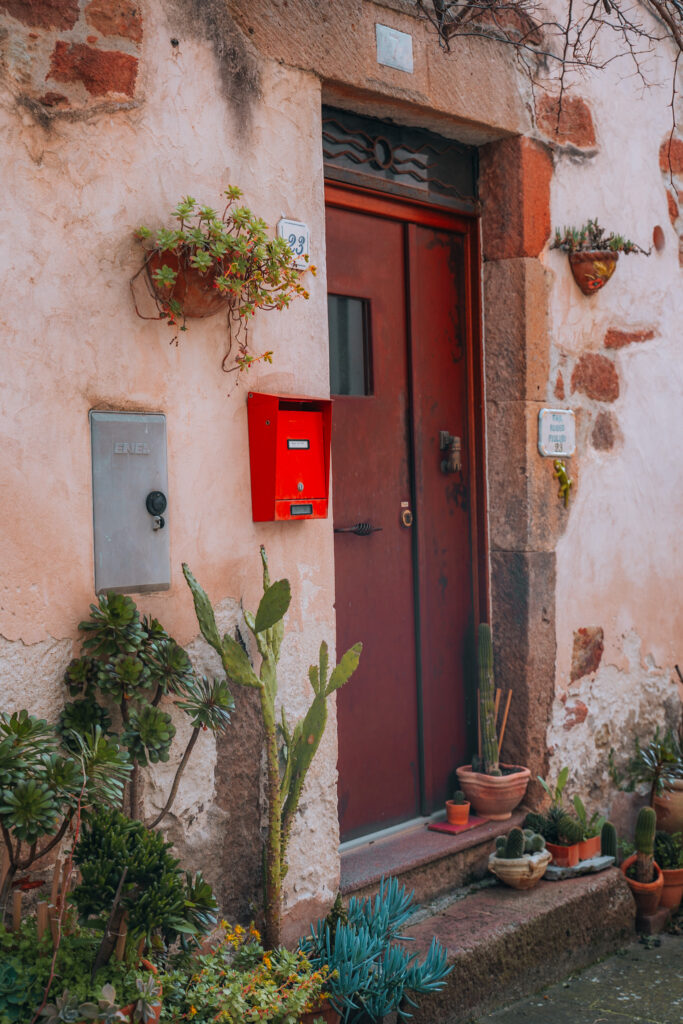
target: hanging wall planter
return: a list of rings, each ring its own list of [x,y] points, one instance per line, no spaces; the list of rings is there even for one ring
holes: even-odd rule
[[[615,272],[620,251],[625,254],[638,253],[649,255],[649,253],[631,241],[613,233],[605,237],[605,232],[596,219],[589,221],[579,229],[573,228],[556,229],[555,236],[550,248],[567,252],[573,277],[583,293],[589,296],[602,289]]]
[[[309,297],[301,277],[309,271],[315,275],[314,265],[299,269],[294,263],[294,256],[285,238],[268,239],[267,225],[247,208],[235,205],[243,193],[231,185],[224,193],[226,204],[222,214],[188,196],[181,200],[172,214],[177,226],[155,232],[142,225],[136,234],[146,247],[144,263],[131,280],[136,312],[141,318],[165,320],[174,332],[172,340],[177,344],[178,332],[188,331],[187,319],[210,317],[222,311],[227,313],[228,347],[221,367],[227,372],[245,370],[259,360],[272,361],[271,350],[255,355],[249,349],[248,327],[257,310],[285,309],[296,296]],[[136,283],[143,272],[157,309],[157,315],[147,316],[137,306]]]

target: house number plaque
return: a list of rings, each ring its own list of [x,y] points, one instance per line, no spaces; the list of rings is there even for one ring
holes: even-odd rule
[[[573,410],[555,409],[542,409],[539,414],[539,429],[538,446],[540,454],[547,457],[572,456],[576,450],[575,429],[575,416]]]
[[[308,264],[308,260],[304,257],[309,257],[310,237],[309,229],[307,224],[283,218],[277,224],[277,235],[287,241],[294,255],[293,264],[299,269],[304,269]]]

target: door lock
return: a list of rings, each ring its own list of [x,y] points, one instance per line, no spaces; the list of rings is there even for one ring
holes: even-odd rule
[[[401,522],[404,527],[409,528],[413,525],[413,512],[408,508],[404,508],[401,513]]]
[[[441,462],[441,471],[446,474],[462,471],[461,444],[461,438],[453,435],[446,431],[439,431],[439,440],[440,450],[447,453],[445,458]]]
[[[152,529],[156,531],[165,527],[165,520],[163,514],[167,507],[167,499],[164,493],[160,491],[152,491],[147,495],[145,503],[148,512],[154,519]]]

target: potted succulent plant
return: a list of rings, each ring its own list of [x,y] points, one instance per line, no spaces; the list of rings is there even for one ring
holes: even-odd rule
[[[599,855],[601,850],[601,832],[606,819],[596,811],[589,819],[586,808],[578,794],[573,797],[573,803],[577,819],[582,828],[582,838],[579,844],[579,860],[587,860]]]
[[[135,233],[145,246],[144,263],[131,280],[136,311],[142,319],[164,319],[174,330],[173,341],[177,341],[177,331],[187,331],[186,319],[208,317],[222,311],[227,311],[229,345],[223,361],[225,372],[247,370],[257,360],[272,361],[271,350],[255,355],[249,351],[248,326],[257,309],[284,309],[297,296],[309,297],[301,277],[309,271],[315,275],[314,265],[300,269],[293,263],[293,253],[284,238],[268,239],[267,225],[248,208],[235,205],[242,195],[240,188],[231,185],[223,192],[227,203],[221,213],[189,196],[182,198],[172,213],[176,226],[154,232],[143,224]],[[156,316],[146,316],[139,311],[134,284],[144,270],[158,311]],[[236,350],[231,360],[234,341]]]
[[[489,856],[488,869],[507,885],[520,890],[529,889],[536,885],[543,875],[552,857],[542,836],[531,829],[514,828],[506,835],[496,837],[496,850]]]
[[[564,766],[559,773],[553,790],[544,779],[539,776],[538,781],[551,799],[550,807],[546,813],[530,812],[525,819],[525,825],[541,834],[546,841],[546,846],[551,853],[556,867],[573,867],[580,861],[580,844],[583,838],[583,829],[580,822],[566,811],[563,804],[563,792],[568,780],[569,766]]]
[[[603,287],[614,273],[620,252],[625,254],[640,253],[649,256],[649,252],[622,236],[611,233],[605,237],[605,229],[600,227],[597,218],[588,222],[579,228],[567,227],[561,230],[557,228],[550,248],[565,251],[568,255],[571,270],[576,282],[583,293],[590,296]]]
[[[676,911],[680,904],[683,896],[683,836],[680,832],[672,835],[662,830],[657,830],[655,834],[654,853],[655,860],[662,870],[663,880],[663,886],[660,905]]]
[[[635,833],[635,852],[621,864],[621,869],[631,890],[640,916],[653,914],[659,905],[663,887],[663,877],[661,869],[654,859],[654,844],[656,825],[655,811],[650,807],[642,807],[638,816]]]
[[[531,771],[523,766],[507,765],[499,762],[499,744],[496,726],[496,703],[494,697],[492,640],[490,625],[481,622],[478,633],[479,715],[482,757],[473,758],[472,764],[458,767],[456,771],[459,785],[476,813],[492,820],[507,820],[525,795]]]
[[[648,785],[648,803],[655,809],[658,828],[670,833],[683,832],[683,755],[679,740],[671,728],[662,734],[658,726],[651,740],[643,745],[636,736],[634,754],[623,769],[617,765],[614,748],[609,751],[609,770],[612,781],[623,791],[632,792],[639,786]]]
[[[447,823],[455,825],[466,825],[469,817],[470,803],[466,800],[462,790],[457,790],[454,794],[452,800],[447,800],[445,805],[446,809]]]

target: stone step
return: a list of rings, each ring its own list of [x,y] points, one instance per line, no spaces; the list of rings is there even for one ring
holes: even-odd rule
[[[352,895],[361,898],[374,895],[382,877],[397,876],[409,891],[414,890],[415,902],[423,904],[488,875],[487,862],[496,836],[523,822],[526,810],[520,809],[504,822],[487,822],[469,830],[453,835],[430,831],[423,822],[393,834],[342,850],[340,888],[345,899]]]
[[[538,990],[630,943],[635,937],[635,904],[621,871],[611,867],[603,872],[556,882],[542,881],[530,891],[517,891],[496,882],[469,894],[463,893],[442,902],[441,906],[422,909],[402,933],[414,939],[410,950],[424,956],[434,935],[448,951],[448,959],[453,968],[441,992],[421,997],[410,1024],[460,1024]]]

